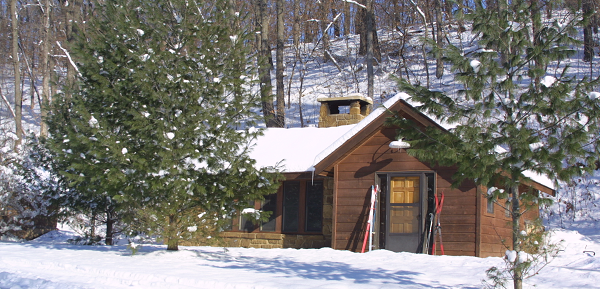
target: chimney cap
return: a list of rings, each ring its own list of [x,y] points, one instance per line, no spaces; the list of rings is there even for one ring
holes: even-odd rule
[[[369,104],[373,104],[373,100],[371,98],[367,97],[362,94],[358,93],[351,93],[346,96],[342,97],[330,97],[318,98],[317,101],[322,103],[329,102],[347,102],[349,103],[356,100]]]

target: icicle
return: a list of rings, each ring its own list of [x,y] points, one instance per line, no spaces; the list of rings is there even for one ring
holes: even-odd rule
[[[308,167],[308,171],[312,172],[311,173],[311,185],[314,185],[314,177],[315,167],[313,166],[312,165],[309,169]]]

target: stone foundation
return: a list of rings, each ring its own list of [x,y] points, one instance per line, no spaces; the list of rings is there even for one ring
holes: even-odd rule
[[[291,234],[269,233],[254,233],[232,232],[222,232],[220,236],[225,246],[230,247],[259,248],[315,248],[330,247],[330,240],[326,240],[324,236],[320,235],[303,235]]]

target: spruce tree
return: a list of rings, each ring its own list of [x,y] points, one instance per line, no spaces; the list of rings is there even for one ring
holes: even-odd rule
[[[168,245],[168,250],[177,250],[179,241],[201,232],[213,232],[227,221],[227,216],[247,202],[275,192],[278,186],[277,175],[266,168],[257,170],[248,155],[249,144],[261,131],[253,127],[260,105],[260,97],[250,92],[253,64],[248,56],[251,31],[234,29],[230,24],[240,13],[229,14],[228,1],[200,2],[180,0],[164,1],[112,0],[96,3],[95,16],[80,36],[72,53],[79,65],[80,81],[72,96],[56,102],[50,118],[50,141],[58,157],[70,166],[63,173],[100,206],[135,209],[137,214],[124,216],[136,231],[161,236]]]
[[[412,148],[407,152],[423,161],[456,168],[453,185],[457,187],[465,180],[474,180],[477,185],[490,188],[488,198],[507,208],[512,216],[512,248],[518,257],[511,260],[511,273],[515,288],[521,288],[523,279],[532,264],[524,259],[523,245],[527,236],[521,234],[522,214],[545,200],[537,191],[520,191],[530,179],[527,172],[545,175],[552,179],[568,180],[572,175],[592,170],[598,157],[600,103],[592,89],[598,84],[598,79],[579,79],[569,72],[569,67],[563,60],[574,54],[573,48],[578,42],[571,36],[576,35],[575,26],[581,18],[558,19],[544,24],[539,17],[533,17],[529,1],[512,1],[508,8],[501,11],[486,9],[481,0],[476,2],[476,8],[464,17],[473,22],[473,33],[477,38],[479,47],[466,50],[450,45],[443,52],[454,74],[456,91],[446,93],[412,85],[404,80],[399,80],[400,88],[410,94],[418,109],[444,122],[453,124],[453,128],[443,131],[437,128],[419,127],[410,121],[399,117],[392,118],[389,122],[400,127],[398,134],[409,142]]]

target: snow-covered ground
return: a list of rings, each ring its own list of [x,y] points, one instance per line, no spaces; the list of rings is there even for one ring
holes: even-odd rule
[[[134,256],[126,245],[108,246],[93,246],[71,245],[65,240],[73,237],[72,232],[60,230],[49,233],[33,241],[25,242],[0,242],[0,288],[213,288],[482,288],[486,269],[503,264],[501,257],[486,258],[447,256],[433,256],[421,254],[401,253],[379,250],[363,254],[329,249],[261,249],[202,247],[182,247],[178,252],[168,252],[163,245],[143,245]],[[559,229],[553,233],[553,241],[563,240],[564,249],[554,261],[537,275],[525,281],[525,288],[600,288],[600,243],[598,239],[593,240],[575,231]],[[588,231],[593,234],[600,235],[600,230]]]
[[[167,252],[163,245],[144,245],[135,256],[125,245],[109,246],[86,246],[69,244],[66,240],[74,237],[74,233],[67,230],[60,230],[45,235],[33,241],[23,242],[0,241],[0,289],[11,288],[405,288],[482,288],[486,269],[503,264],[502,258],[486,258],[443,256],[390,252],[383,250],[363,254],[327,249],[258,249],[203,247],[182,247],[178,252]],[[562,189],[547,222],[549,228],[554,228],[553,242],[563,241],[563,249],[555,260],[537,275],[525,281],[526,288],[600,288],[600,211],[599,176],[574,187],[571,193],[567,187]],[[312,43],[301,46],[302,61],[293,62],[292,49],[288,49],[286,88],[289,98],[286,114],[287,127],[315,126],[319,115],[317,97],[340,96],[355,92],[366,93],[366,71],[363,58],[357,55],[359,36],[354,35],[331,40],[330,48],[341,69],[337,69],[332,62],[325,62]],[[400,58],[387,55],[376,68],[375,85],[375,106],[396,92],[396,83],[389,76],[399,74],[414,82],[426,83],[425,74],[419,57],[418,41],[423,31],[417,27],[409,32],[413,35],[406,46],[405,63]],[[567,60],[577,78],[589,74],[597,75],[600,71],[581,61],[583,48],[579,48],[576,56]],[[448,39],[467,50],[478,49],[469,32],[458,34],[452,27]],[[39,104],[33,109],[26,104],[24,120],[26,130],[39,131]],[[381,31],[379,36],[386,53],[393,52],[400,38],[397,31]],[[431,78],[431,88],[447,91],[454,90],[452,74],[447,70],[442,79]],[[2,71],[0,75],[0,86],[10,102],[13,89],[9,78],[10,72]],[[5,103],[0,101],[0,127],[13,128],[13,122]],[[31,86],[26,83],[24,95],[30,95]],[[568,219],[575,209],[580,213]],[[430,58],[430,71],[434,66],[434,60]],[[302,125],[299,118],[301,110],[304,118]]]

